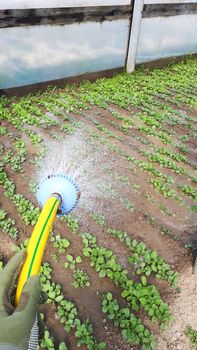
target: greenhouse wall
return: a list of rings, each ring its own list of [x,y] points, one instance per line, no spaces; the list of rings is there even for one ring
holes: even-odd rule
[[[190,1],[132,0],[11,0],[0,0],[0,89],[5,89],[52,81],[69,77],[75,77],[84,74],[102,72],[123,68],[133,61],[131,72],[134,68],[136,63],[141,63],[171,56],[183,55],[197,52],[197,1]]]
[[[9,2],[1,0],[0,5],[1,11],[0,34],[0,45],[1,49],[0,58],[0,88],[3,89],[59,79],[94,72],[102,71],[124,67],[127,53],[128,39],[133,3],[126,0],[103,0],[79,1],[61,0],[30,1],[10,0]]]
[[[141,63],[160,59],[173,56],[177,56],[195,53],[197,52],[197,4],[196,0],[192,2],[180,1],[162,1],[158,4],[159,1],[147,0],[144,3],[138,44],[136,58],[136,63]]]

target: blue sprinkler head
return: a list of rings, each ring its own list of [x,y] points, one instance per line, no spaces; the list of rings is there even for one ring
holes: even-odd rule
[[[61,203],[57,213],[58,216],[61,216],[69,214],[76,206],[80,197],[80,192],[78,188],[78,187],[70,176],[61,174],[53,174],[49,175],[41,181],[37,188],[36,196],[39,204],[42,208],[48,198],[54,193],[59,194],[61,198]]]

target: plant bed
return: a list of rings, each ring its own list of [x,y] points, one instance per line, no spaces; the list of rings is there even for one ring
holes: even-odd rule
[[[197,113],[197,64],[194,58],[187,59],[160,69],[139,68],[132,74],[121,73],[109,79],[99,79],[95,83],[83,82],[78,86],[68,85],[63,88],[50,87],[44,92],[17,98],[0,97],[0,191],[1,195],[0,202],[0,269],[16,251],[25,248],[40,212],[35,196],[35,187],[42,177],[55,171],[67,172],[75,177],[82,193],[79,206],[70,216],[56,219],[45,253],[41,275],[42,287],[48,295],[47,304],[41,307],[47,328],[40,348],[74,350],[78,347],[84,350],[120,350],[189,349],[184,330],[189,329],[186,333],[193,336],[197,326],[190,313],[189,300],[197,309],[194,282],[191,275],[192,255],[197,255],[196,220],[197,198],[195,144]],[[189,298],[187,303],[186,290]]]

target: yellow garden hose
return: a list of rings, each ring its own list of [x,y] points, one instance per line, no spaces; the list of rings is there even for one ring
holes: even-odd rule
[[[21,271],[17,288],[16,295],[15,304],[18,305],[23,288],[26,282],[30,276],[39,274],[39,272],[43,256],[46,244],[55,218],[58,210],[61,203],[61,196],[58,194],[52,194],[47,200],[43,207],[43,208],[37,223],[34,229],[27,248],[27,256],[24,264]]]
[[[30,276],[39,274],[39,272],[46,245],[56,214],[60,216],[67,215],[76,207],[80,196],[80,192],[77,186],[71,177],[63,174],[56,173],[47,176],[38,184],[36,196],[39,204],[43,208],[32,234],[27,249],[27,256],[20,274],[17,288],[15,301],[16,307],[19,303],[21,294],[24,286]]]

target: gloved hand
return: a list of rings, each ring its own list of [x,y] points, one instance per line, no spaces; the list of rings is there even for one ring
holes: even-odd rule
[[[16,309],[13,306],[10,301],[10,290],[13,290],[13,285],[16,281],[16,277],[19,273],[19,269],[22,265],[25,259],[26,253],[24,252],[19,252],[14,256],[0,273],[0,350],[35,350],[38,344],[39,330],[37,318],[37,306],[40,293],[40,289],[39,276],[34,276],[30,277],[23,289],[21,296],[20,302]]]

